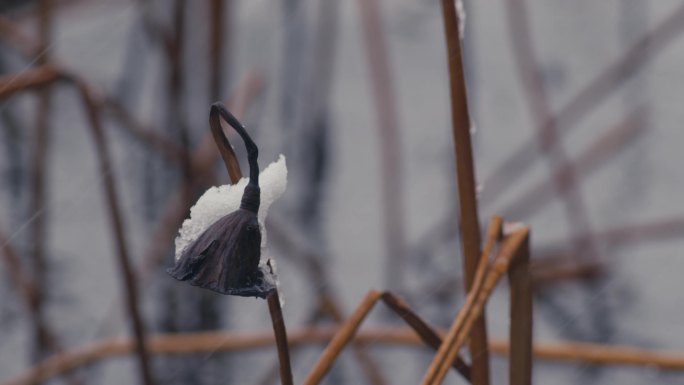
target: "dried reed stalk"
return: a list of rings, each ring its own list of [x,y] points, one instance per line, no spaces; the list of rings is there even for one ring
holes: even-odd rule
[[[461,237],[461,242],[463,250],[463,261],[466,291],[472,291],[480,253],[480,232],[477,207],[475,174],[473,160],[470,133],[471,124],[469,115],[462,58],[461,41],[459,34],[459,22],[453,0],[442,0],[441,2],[445,33],[450,84],[452,128],[455,152]],[[471,376],[473,385],[489,385],[489,360],[487,350],[487,335],[484,311],[481,317],[476,320],[470,339],[470,349],[472,360]]]
[[[509,372],[509,384],[514,385],[531,385],[532,381],[533,339],[533,288],[530,267],[530,242],[529,235],[524,238],[517,254],[512,262],[508,272],[510,287],[510,317],[511,321],[509,332],[510,347]]]
[[[385,229],[384,234],[386,258],[385,264],[386,284],[390,290],[397,290],[402,280],[402,267],[405,261],[405,249],[404,242],[405,238],[400,147],[400,130],[389,57],[378,0],[358,0],[358,4],[367,57],[368,58],[378,123],[378,129],[381,159],[383,216]]]
[[[684,371],[684,352],[667,351],[618,345],[611,345],[564,341],[566,342],[535,342],[533,351],[536,359],[570,361],[607,365],[654,367],[658,369]],[[234,332],[218,331],[210,332],[171,334],[162,334],[149,337],[147,342],[150,352],[156,354],[191,354],[221,351],[243,351],[251,349],[269,348],[274,345],[275,339],[272,331],[250,332]],[[36,365],[23,374],[0,383],[0,385],[37,385],[53,377],[89,364],[113,357],[131,354],[135,351],[135,340],[125,337],[115,337],[100,340],[53,356]],[[423,341],[414,330],[404,327],[383,327],[358,331],[353,340],[365,344],[383,344],[423,346]],[[339,328],[309,328],[290,331],[288,337],[290,346],[327,343],[338,332]],[[509,340],[492,338],[489,346],[492,353],[508,355],[510,351]]]
[[[41,87],[37,92],[37,98],[35,130],[35,140],[33,148],[33,160],[30,168],[31,192],[29,213],[33,216],[30,227],[31,246],[29,255],[33,272],[35,288],[34,330],[33,353],[35,361],[41,359],[46,355],[48,343],[45,339],[44,329],[45,317],[43,310],[44,295],[47,289],[44,285],[47,281],[47,259],[45,250],[47,240],[49,208],[46,204],[47,190],[47,170],[50,146],[50,131],[49,121],[51,110],[51,94],[48,87]],[[51,0],[41,0],[39,4],[38,32],[40,52],[36,59],[37,65],[44,65],[48,63],[48,49],[50,45],[51,21]]]
[[[350,317],[343,323],[318,360],[304,381],[304,385],[311,385],[318,384],[330,369],[334,361],[344,348],[351,340],[363,320],[378,301],[382,300],[418,334],[425,344],[436,349],[440,346],[442,341],[437,332],[409,308],[405,302],[390,292],[380,292],[372,289],[364,298]],[[469,379],[470,369],[466,363],[456,355],[451,361],[452,366],[467,379]]]
[[[421,383],[425,385],[434,385],[441,384],[451,363],[471,333],[476,321],[482,312],[489,296],[503,274],[507,272],[510,264],[519,253],[521,247],[528,235],[528,229],[524,227],[505,238],[491,266],[487,263],[488,257],[485,253],[481,257],[472,288],[449,330],[438,352],[435,356]]]
[[[224,44],[223,40],[224,30],[224,12],[226,4],[223,0],[211,0],[209,4],[210,10],[210,25],[209,38],[210,42],[209,55],[209,97],[211,101],[218,100],[222,94],[223,74],[226,70],[223,64],[223,60]],[[226,5],[230,6],[230,2]]]
[[[442,338],[438,331],[429,326],[423,319],[412,310],[404,300],[389,292],[384,292],[381,299],[414,330],[420,337],[423,342],[437,351],[442,343]],[[452,365],[466,380],[470,381],[470,366],[464,362],[461,357],[456,357]]]
[[[84,84],[77,84],[90,123],[89,127],[92,133],[98,159],[100,171],[104,181],[105,194],[115,239],[117,254],[128,310],[132,325],[132,332],[135,337],[136,347],[142,382],[146,385],[154,385],[147,349],[145,343],[145,330],[139,304],[137,283],[133,265],[128,250],[125,236],[123,219],[117,194],[109,150],[100,121],[100,112],[91,95],[92,91]]]
[[[63,72],[56,66],[51,64],[47,64],[34,68],[25,70],[19,73],[0,76],[0,99],[4,99],[18,92],[23,91],[41,88],[51,84],[54,82],[63,78]]]
[[[316,363],[303,382],[304,385],[314,385],[319,384],[322,379],[331,367],[334,361],[345,346],[353,337],[361,323],[381,296],[383,292],[371,290],[363,299],[357,308],[347,320],[340,326],[339,330],[319,357]]]
[[[352,345],[353,353],[366,378],[368,379],[370,384],[377,385],[385,385],[387,382],[375,358],[366,348],[365,343],[353,340]],[[328,314],[336,323],[341,324],[345,319],[338,303],[331,293],[322,292],[320,296],[320,311],[325,314]]]
[[[287,334],[277,289],[272,291],[272,293],[268,295],[267,300],[273,326],[278,355],[280,366],[281,385],[293,385],[293,380],[291,368]]]

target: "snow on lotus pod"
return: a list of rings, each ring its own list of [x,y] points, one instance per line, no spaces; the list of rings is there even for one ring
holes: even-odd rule
[[[276,286],[277,279],[269,263],[260,265],[262,246],[262,228],[268,206],[285,191],[287,172],[283,155],[263,172],[265,189],[263,194],[259,186],[258,149],[242,125],[219,103],[212,105],[211,115],[219,114],[240,134],[247,148],[250,171],[250,178],[242,180],[235,185],[210,188],[191,210],[191,217],[183,223],[179,236],[176,240],[176,265],[168,270],[169,274],[179,280],[224,294],[265,298]],[[241,192],[242,196],[237,207],[238,197]],[[262,205],[262,195],[266,198]]]

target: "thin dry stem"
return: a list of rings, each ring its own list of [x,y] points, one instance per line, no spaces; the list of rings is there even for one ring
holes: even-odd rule
[[[509,384],[514,385],[528,385],[532,384],[533,316],[533,288],[530,267],[530,241],[528,235],[524,240],[509,269],[510,297],[510,324],[509,335],[511,350],[509,362]]]
[[[132,325],[132,331],[135,337],[137,354],[140,367],[140,373],[142,381],[145,385],[154,385],[147,349],[145,345],[145,329],[140,310],[138,298],[138,291],[136,278],[126,242],[123,219],[117,194],[109,150],[100,121],[99,111],[91,96],[91,92],[85,84],[77,84],[87,113],[99,163],[100,173],[103,177],[105,193],[114,235],[118,259],[127,306]]]
[[[554,342],[537,341],[534,345],[534,354],[536,359],[579,362],[606,365],[634,366],[653,367],[665,370],[684,370],[684,352],[658,350],[627,346],[564,341]],[[148,337],[147,345],[153,354],[186,354],[222,351],[243,351],[252,349],[269,348],[276,344],[272,331],[240,332],[215,331],[209,332],[170,334],[162,334]],[[58,375],[101,360],[130,354],[135,351],[135,341],[124,336],[104,339],[52,356],[20,375],[0,383],[0,385],[36,385]],[[423,341],[411,328],[401,327],[383,327],[358,331],[353,340],[365,344],[386,344],[410,346],[423,346]],[[339,328],[309,328],[290,331],[288,337],[290,346],[327,343],[338,332]],[[509,340],[492,338],[489,346],[492,353],[508,355],[510,350]]]
[[[353,337],[361,323],[377,301],[381,297],[382,293],[378,291],[371,290],[364,298],[357,308],[347,320],[341,325],[339,330],[319,357],[316,363],[303,382],[304,385],[314,385],[319,384],[322,379],[329,370],[333,363],[344,347]]]
[[[480,250],[480,233],[477,204],[475,174],[471,145],[470,128],[471,124],[469,114],[462,58],[461,41],[459,34],[459,23],[453,0],[442,0],[441,2],[445,31],[450,84],[452,129],[455,149],[456,169],[458,189],[461,238],[463,252],[464,280],[466,292],[472,290],[475,278]],[[473,385],[489,385],[489,360],[487,350],[487,335],[484,312],[481,317],[475,321],[470,341],[470,351],[473,358],[471,375]]]
[[[277,289],[272,291],[272,293],[267,296],[267,300],[274,331],[280,366],[281,385],[293,385],[293,380],[291,368],[287,334]]]
[[[438,352],[435,356],[421,383],[425,385],[434,385],[441,384],[451,363],[455,358],[466,339],[471,335],[473,326],[483,310],[489,296],[503,274],[508,271],[509,266],[513,259],[519,252],[521,246],[527,237],[529,229],[523,228],[504,238],[496,257],[490,266],[485,262],[488,256],[483,254],[481,258],[472,288],[449,330]]]
[[[390,65],[389,56],[383,26],[380,6],[377,0],[358,0],[358,4],[367,57],[369,64],[377,117],[381,159],[381,163],[385,248],[386,253],[385,270],[387,287],[392,290],[398,289],[402,281],[402,272],[401,268],[404,264],[405,249],[404,242],[405,238],[400,147],[400,129]]]

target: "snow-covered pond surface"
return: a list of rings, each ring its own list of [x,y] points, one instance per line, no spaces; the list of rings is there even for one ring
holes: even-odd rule
[[[572,122],[561,122],[563,150],[575,162],[587,149],[637,107],[642,107],[643,128],[624,148],[601,165],[580,174],[578,190],[594,231],[684,217],[682,164],[684,39],[675,38],[614,92]],[[83,112],[74,92],[63,87],[55,91],[49,169],[49,251],[51,267],[49,321],[66,346],[77,346],[102,337],[129,333],[122,315],[118,272],[97,163]],[[330,258],[326,263],[334,289],[349,312],[369,289],[385,287],[379,142],[373,98],[357,2],[340,2],[330,113],[332,118],[330,173],[322,204],[324,237]],[[400,124],[406,241],[409,245],[422,239],[449,215],[455,215],[455,188],[445,52],[439,2],[431,0],[382,1]],[[589,287],[568,283],[553,286],[539,302],[535,314],[535,337],[545,340],[581,338],[605,342],[684,351],[684,299],[681,295],[682,239],[599,244],[600,255],[610,265],[607,278]],[[606,67],[615,62],[638,37],[656,27],[682,5],[677,1],[574,1],[528,1],[531,34],[553,112],[561,110]],[[504,1],[467,2],[466,65],[469,76],[477,179],[482,182],[521,145],[534,138],[535,128],[513,57]],[[265,71],[267,87],[245,123],[257,125],[262,168],[285,152],[290,173],[297,175],[296,163],[282,144],[285,135],[281,129],[283,17],[279,2],[262,0],[234,1],[232,69],[225,89],[230,89],[252,68]],[[103,89],[111,92],[121,76],[127,44],[140,32],[135,1],[94,1],[89,5],[67,7],[57,17],[51,55]],[[140,195],[145,150],[108,123],[108,138],[114,150],[115,172],[124,206],[128,241],[137,264],[146,249],[154,223],[145,219],[145,203]],[[536,384],[607,384],[680,383],[684,375],[647,368],[594,368],[573,363],[541,362],[534,369]],[[23,306],[12,299],[11,285],[1,283],[0,381],[18,374],[29,368],[29,327]],[[292,262],[278,260],[288,327],[302,326],[314,297],[304,275]],[[533,246],[544,246],[575,233],[558,196],[527,217],[511,218],[531,225]],[[166,74],[159,69],[162,57],[157,50],[141,61],[140,91],[135,111],[145,121],[160,124],[159,111]],[[532,167],[500,192],[482,184],[482,194],[499,197],[480,208],[481,220],[506,211],[528,188],[551,177],[549,163],[540,156]],[[238,298],[224,309],[232,330],[271,330],[266,308],[262,301]],[[188,71],[205,72],[208,41],[196,37],[207,33],[205,5],[187,11],[189,34],[186,59]],[[428,355],[410,350],[383,355],[382,365],[396,384],[418,383]],[[195,142],[208,130],[207,84],[188,82],[187,119]],[[5,189],[0,189],[0,226],[19,243],[27,236],[26,218],[17,217],[22,205]],[[137,382],[134,360],[118,358],[96,366],[90,374],[102,385]],[[172,280],[161,271],[143,284],[145,313],[149,324],[159,323],[159,300]],[[503,283],[488,305],[490,335],[505,337],[508,329],[508,294]],[[248,369],[258,361],[267,368],[276,356],[248,352],[231,366],[231,384],[253,383],[262,376]],[[296,176],[272,210],[287,218],[294,194],[299,194]],[[295,379],[300,381],[314,361],[315,350],[295,358]],[[301,1],[289,18],[307,17],[314,21],[317,1]],[[499,356],[492,361],[493,384],[507,382],[506,361]],[[607,335],[591,318],[598,304],[607,309]],[[453,242],[453,256],[441,265],[460,275],[458,244]],[[0,106],[33,111],[30,99],[23,97]],[[425,292],[410,297],[416,304],[436,293]],[[222,384],[220,371],[202,375]],[[5,173],[7,156],[0,156],[0,170]],[[354,383],[355,374],[344,374],[347,383]],[[452,374],[446,382],[465,383]],[[459,303],[455,303],[446,313],[455,314]],[[206,354],[201,360],[210,361],[218,355]],[[352,359],[346,366],[356,372]],[[548,300],[561,309],[549,308]]]

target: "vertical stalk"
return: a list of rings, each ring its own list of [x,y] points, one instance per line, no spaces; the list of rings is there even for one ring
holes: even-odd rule
[[[445,28],[449,71],[451,100],[452,128],[455,147],[456,169],[458,187],[460,224],[464,263],[465,287],[467,291],[471,290],[480,254],[480,231],[478,217],[476,195],[476,189],[470,132],[470,123],[461,53],[461,43],[459,35],[459,25],[453,0],[441,0]],[[474,385],[489,385],[489,359],[484,310],[481,316],[475,322],[473,327],[469,345],[472,361],[471,378]]]
[[[510,293],[510,315],[511,319],[510,328],[509,381],[510,385],[532,385],[533,339],[533,288],[530,270],[529,234],[524,240],[509,270]]]
[[[293,381],[286,330],[278,293],[277,289],[271,292],[267,297],[267,301],[274,331],[278,353],[280,367],[281,385],[293,385]]]
[[[124,291],[132,328],[135,339],[136,352],[139,360],[141,380],[144,385],[154,385],[149,359],[149,355],[145,340],[146,333],[140,310],[137,283],[128,251],[126,243],[123,220],[117,194],[109,150],[101,123],[98,108],[90,94],[90,90],[83,83],[78,85],[88,117],[98,158],[100,171],[104,181],[105,193],[114,234],[119,265],[123,283]]]
[[[385,271],[387,287],[392,290],[399,289],[402,281],[402,272],[401,267],[405,265],[404,261],[405,249],[404,243],[405,237],[403,207],[402,180],[400,150],[400,133],[393,82],[392,82],[389,58],[382,21],[379,0],[359,0],[358,4],[361,12],[362,28],[370,70],[378,122],[378,129],[382,166],[382,199],[385,231],[386,265]]]
[[[209,54],[210,70],[210,82],[209,86],[210,92],[210,102],[218,101],[221,97],[221,91],[224,78],[222,75],[223,65],[223,46],[224,20],[223,16],[225,7],[224,0],[211,0],[210,5],[210,50]]]

